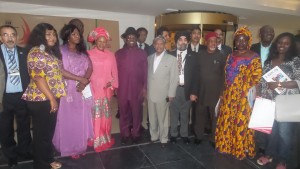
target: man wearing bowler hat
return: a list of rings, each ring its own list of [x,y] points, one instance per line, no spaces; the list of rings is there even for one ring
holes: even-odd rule
[[[117,63],[119,80],[118,97],[118,101],[120,113],[120,120],[119,118],[120,126],[121,141],[124,145],[131,138],[133,143],[137,143],[140,137],[141,119],[142,115],[140,111],[143,102],[146,95],[147,87],[147,56],[146,52],[142,49],[138,48],[137,43],[137,32],[133,27],[129,27],[121,36],[125,39],[125,44],[123,48],[118,50],[115,54]],[[130,127],[132,121],[132,130]]]

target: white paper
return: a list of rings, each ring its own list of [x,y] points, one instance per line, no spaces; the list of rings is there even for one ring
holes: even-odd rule
[[[91,91],[90,84],[88,84],[88,86],[87,84],[85,88],[82,92],[82,94],[85,99],[92,97],[92,92]]]
[[[271,132],[274,121],[275,115],[275,102],[271,100],[262,98],[256,98],[254,106],[252,112],[248,127],[249,128],[259,131],[264,132],[270,134]]]
[[[277,66],[275,66],[275,67],[265,74],[264,73],[263,77],[267,82],[284,82],[292,80]],[[280,94],[284,93],[286,89],[284,88],[276,88],[275,91],[279,94]]]
[[[180,75],[179,76],[179,83],[180,85],[184,85],[184,75],[182,74]]]

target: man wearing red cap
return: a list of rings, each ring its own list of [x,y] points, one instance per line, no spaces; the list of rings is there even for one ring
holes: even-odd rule
[[[115,53],[117,64],[119,80],[118,96],[118,100],[120,115],[120,127],[121,141],[124,145],[128,140],[132,136],[132,142],[137,143],[140,136],[141,120],[142,113],[140,112],[145,95],[146,97],[147,83],[147,71],[148,73],[147,53],[142,49],[138,48],[137,43],[137,31],[132,27],[130,27],[120,36],[125,39],[125,44],[123,48],[119,50]],[[132,122],[132,129],[130,129],[130,122]]]
[[[195,133],[196,135],[195,140],[195,144],[200,144],[203,138],[204,132],[204,128],[206,125],[206,123],[210,123],[212,129],[212,133],[209,139],[214,148],[214,136],[216,125],[216,119],[214,111],[219,98],[222,94],[224,81],[224,70],[226,58],[217,48],[217,34],[214,32],[208,32],[205,37],[206,49],[201,52],[197,58],[197,77],[194,83],[198,84],[197,87],[197,102],[195,128]],[[211,121],[206,120],[210,119]]]

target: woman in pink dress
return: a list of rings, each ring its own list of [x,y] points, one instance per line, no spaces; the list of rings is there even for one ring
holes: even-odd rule
[[[106,49],[107,42],[109,39],[109,35],[107,31],[101,27],[96,28],[89,34],[88,39],[89,42],[93,43],[94,48],[88,51],[88,53],[92,62],[93,72],[90,79],[91,87],[92,92],[94,101],[94,106],[92,112],[94,128],[94,136],[93,140],[90,140],[89,145],[94,147],[95,151],[98,152],[102,151],[110,147],[114,144],[114,140],[111,137],[111,132],[112,116],[111,111],[110,100],[113,94],[113,90],[118,87],[118,78],[116,62],[114,54],[110,51]]]

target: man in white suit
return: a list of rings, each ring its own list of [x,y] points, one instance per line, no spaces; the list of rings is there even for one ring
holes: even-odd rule
[[[168,109],[169,105],[169,102],[171,102],[175,96],[178,83],[178,72],[177,59],[173,56],[168,54],[165,49],[165,45],[166,41],[162,36],[159,36],[154,39],[154,47],[156,52],[148,57],[148,106],[150,127],[151,141],[160,140],[161,141],[163,149],[168,141],[169,117]]]

